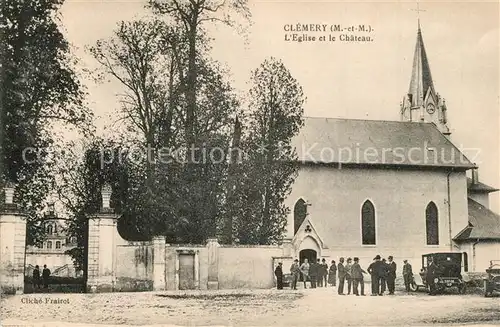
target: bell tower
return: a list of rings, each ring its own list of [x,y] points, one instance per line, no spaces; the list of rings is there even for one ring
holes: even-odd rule
[[[434,123],[442,133],[448,137],[451,133],[447,125],[447,110],[445,100],[435,90],[431,74],[430,67],[423,40],[419,20],[418,25],[417,37],[413,61],[411,78],[408,92],[404,97],[400,106],[401,118],[402,121],[423,122]]]

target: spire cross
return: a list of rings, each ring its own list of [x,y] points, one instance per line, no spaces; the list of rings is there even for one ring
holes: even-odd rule
[[[416,5],[417,8],[415,9],[411,9],[412,11],[416,11],[417,13],[418,21],[420,17],[420,12],[424,12],[427,10],[423,10],[419,8],[419,3],[417,0]]]

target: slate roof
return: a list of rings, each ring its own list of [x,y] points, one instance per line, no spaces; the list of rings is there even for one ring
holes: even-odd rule
[[[496,240],[500,239],[500,216],[479,203],[469,198],[468,201],[468,205],[469,225],[456,236],[453,240],[460,241],[483,239],[492,239]]]
[[[489,193],[499,191],[499,190],[495,188],[480,182],[472,183],[472,179],[471,178],[467,178],[467,188],[468,192],[475,193]]]
[[[386,165],[428,167],[449,167],[463,169],[469,169],[475,166],[437,129],[433,123],[427,123],[392,121],[305,117],[304,125],[293,139],[292,144],[296,149],[299,161],[305,163],[331,163],[373,165]]]

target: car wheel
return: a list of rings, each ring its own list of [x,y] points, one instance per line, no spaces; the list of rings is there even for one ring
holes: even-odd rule
[[[410,290],[413,292],[417,292],[419,287],[418,286],[416,283],[411,283],[410,286]]]

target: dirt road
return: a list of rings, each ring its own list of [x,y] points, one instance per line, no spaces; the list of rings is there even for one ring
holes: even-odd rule
[[[87,294],[35,294],[12,296],[1,300],[1,314],[2,326],[89,326],[105,324],[109,325],[160,326],[342,326],[386,326],[448,324],[500,324],[500,298],[485,298],[479,295],[445,295],[430,297],[424,293],[410,294],[400,292],[393,296],[371,297],[339,296],[331,287],[293,291],[289,290],[254,290],[127,293]]]

